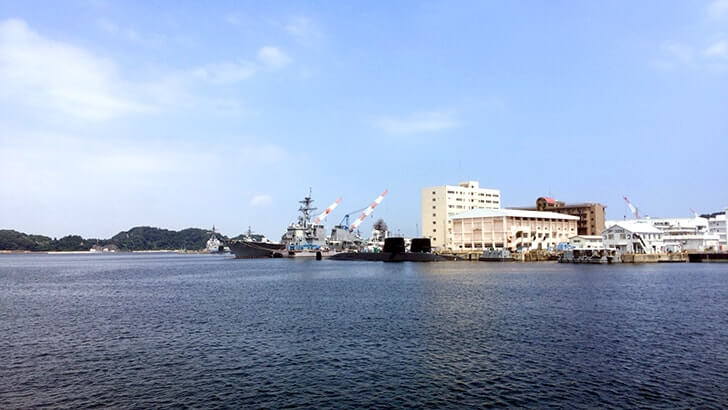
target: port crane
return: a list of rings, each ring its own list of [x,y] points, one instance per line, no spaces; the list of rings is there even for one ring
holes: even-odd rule
[[[380,204],[388,192],[385,188],[385,191],[381,194],[366,208],[363,211],[359,218],[352,223],[349,229],[350,233],[357,229],[360,224],[371,214],[376,206]]]
[[[634,215],[635,219],[640,219],[639,214],[638,207],[637,209],[625,195],[623,198],[633,215]]]
[[[337,226],[339,226],[347,228],[347,230],[350,225],[350,216],[363,211],[368,208],[366,207],[352,211],[348,212],[342,219],[340,222]]]
[[[342,197],[339,197],[338,199],[323,211],[320,215],[316,217],[313,223],[316,225],[323,221],[339,204],[342,200]]]

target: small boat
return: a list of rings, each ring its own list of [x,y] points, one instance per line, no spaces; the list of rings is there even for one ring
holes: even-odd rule
[[[505,249],[487,249],[483,251],[483,254],[479,257],[479,261],[496,262],[512,262],[515,260],[511,255],[509,250]]]

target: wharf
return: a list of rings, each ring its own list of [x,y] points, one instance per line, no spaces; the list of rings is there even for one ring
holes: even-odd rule
[[[621,255],[621,259],[622,263],[683,263],[688,262],[688,255],[684,253],[669,253],[641,254],[636,254],[626,253]]]
[[[689,253],[688,256],[690,263],[713,262],[719,262],[728,263],[728,252],[703,252],[701,253]]]

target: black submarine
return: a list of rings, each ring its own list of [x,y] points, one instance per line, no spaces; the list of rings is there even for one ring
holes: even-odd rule
[[[327,259],[334,260],[358,261],[397,262],[428,262],[447,261],[447,258],[432,253],[431,242],[429,238],[415,238],[411,240],[409,252],[406,250],[405,241],[402,237],[385,238],[383,250],[380,252],[343,252],[331,256]]]

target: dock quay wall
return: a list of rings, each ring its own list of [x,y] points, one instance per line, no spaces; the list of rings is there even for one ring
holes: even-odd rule
[[[683,253],[672,253],[670,254],[662,253],[656,254],[622,254],[621,259],[623,263],[665,263],[676,262],[674,263],[688,262],[688,255]]]

